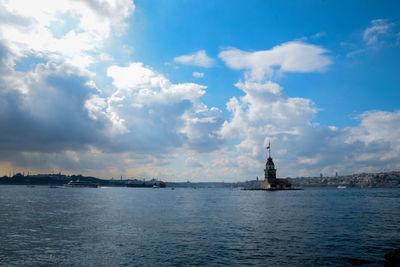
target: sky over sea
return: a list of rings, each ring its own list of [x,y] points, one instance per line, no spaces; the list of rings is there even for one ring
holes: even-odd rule
[[[169,181],[243,181],[262,177],[269,141],[279,177],[313,176],[387,171],[400,169],[400,1],[256,1],[222,0],[218,1],[88,0],[73,0],[43,1],[13,0],[0,2],[0,176],[15,172],[45,173],[58,172],[91,175],[103,178],[158,178]]]

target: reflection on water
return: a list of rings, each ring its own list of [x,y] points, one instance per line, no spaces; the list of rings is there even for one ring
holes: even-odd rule
[[[242,191],[235,189],[180,189],[102,188],[65,188],[51,189],[47,187],[0,186],[0,265],[64,265],[75,266],[98,265],[151,265],[212,265],[250,265],[289,266],[349,265],[349,259],[353,258],[371,260],[375,262],[372,266],[385,264],[383,256],[386,251],[400,246],[400,189],[307,189],[303,191],[272,192],[258,191]]]

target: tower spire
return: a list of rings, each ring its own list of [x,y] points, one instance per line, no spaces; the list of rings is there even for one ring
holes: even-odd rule
[[[270,148],[270,139],[269,141],[269,146],[268,144],[269,150],[269,157],[271,157],[270,154],[271,149]]]

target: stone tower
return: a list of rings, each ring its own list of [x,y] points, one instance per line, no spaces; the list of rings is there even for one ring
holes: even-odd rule
[[[269,156],[266,163],[264,171],[265,175],[264,181],[261,182],[261,189],[272,190],[290,190],[291,188],[291,183],[287,180],[289,179],[281,178],[276,178],[276,171],[275,167],[270,151],[270,142],[266,148],[269,150]]]
[[[265,181],[269,183],[269,184],[277,182],[276,181],[276,171],[274,163],[271,157],[268,157],[266,164],[266,166],[264,170],[265,174]]]

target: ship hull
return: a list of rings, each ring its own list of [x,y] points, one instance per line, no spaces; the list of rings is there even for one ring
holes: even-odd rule
[[[160,188],[164,188],[166,187],[165,183],[161,183],[153,184],[154,183],[146,184],[138,184],[140,183],[136,184],[132,183],[131,184],[127,184],[127,187],[140,188],[154,188],[155,186]]]

